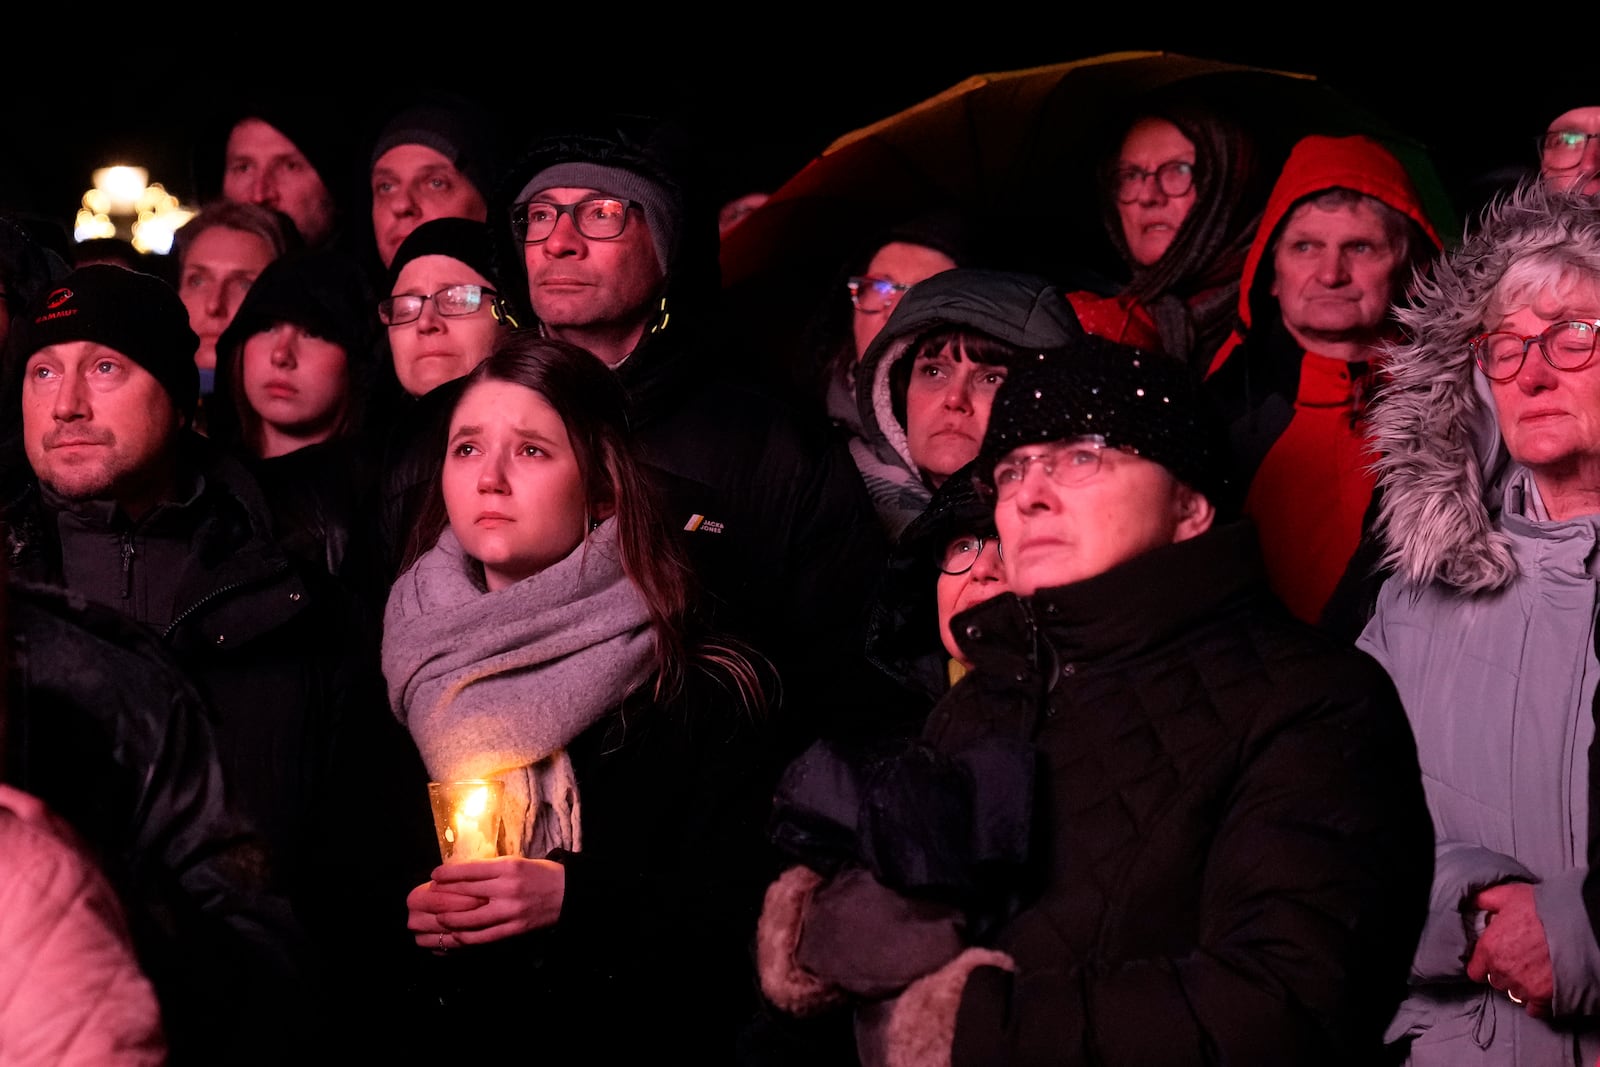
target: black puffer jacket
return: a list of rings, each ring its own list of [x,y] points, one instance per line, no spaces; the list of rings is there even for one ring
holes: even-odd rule
[[[861,689],[871,675],[862,652],[865,616],[863,591],[871,588],[888,547],[854,466],[820,414],[807,415],[729,367],[760,367],[765,356],[724,346],[717,317],[720,285],[715,208],[696,198],[711,183],[695,180],[693,139],[672,124],[648,120],[604,120],[575,131],[547,133],[510,169],[491,209],[502,290],[524,328],[534,323],[522,246],[513,240],[507,220],[512,202],[535,174],[558,162],[582,161],[630,169],[661,185],[681,213],[661,295],[663,313],[619,371],[628,390],[635,436],[664,493],[668,511],[710,598],[715,624],[741,633],[776,662],[782,676],[785,708],[813,725],[795,724],[801,735],[814,734],[815,717]]]
[[[1375,661],[1293,620],[1267,590],[1252,527],[1240,522],[1146,554],[1094,578],[1022,598],[1007,593],[958,616],[953,624],[976,666],[930,717],[927,736],[943,751],[956,752],[987,736],[1033,740],[1046,766],[1035,812],[1034,871],[1043,889],[989,940],[1015,962],[1015,972],[980,966],[966,979],[954,1040],[954,1064],[1378,1063],[1383,1030],[1401,999],[1429,893],[1433,840],[1413,740],[1393,685]]]

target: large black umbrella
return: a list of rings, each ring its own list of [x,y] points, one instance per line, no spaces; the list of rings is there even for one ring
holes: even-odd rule
[[[1124,105],[1153,89],[1184,81],[1234,110],[1264,141],[1270,157],[1281,160],[1295,140],[1308,133],[1367,134],[1387,144],[1406,165],[1440,234],[1454,235],[1458,228],[1452,202],[1425,146],[1312,76],[1166,52],[1128,51],[1025,69],[974,75],[932,97],[837,139],[723,238],[723,283],[731,289],[770,286],[793,289],[795,280],[834,270],[866,236],[939,205],[959,207],[1002,242],[1016,267],[1048,271],[1061,263],[1100,271],[1115,270],[1100,224],[1094,176],[1103,124]]]

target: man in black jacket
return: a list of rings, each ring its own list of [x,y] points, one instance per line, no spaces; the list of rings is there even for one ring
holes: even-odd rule
[[[404,894],[435,859],[421,760],[388,710],[376,653],[377,626],[356,600],[326,574],[290,557],[275,540],[261,492],[246,470],[190,429],[198,390],[194,335],[176,292],[159,278],[109,265],[76,269],[31,306],[14,328],[15,353],[22,366],[22,435],[27,465],[15,465],[4,494],[8,563],[17,578],[58,587],[114,609],[151,631],[193,683],[206,709],[229,796],[264,841],[272,876],[331,965],[371,963],[373,946],[405,944]]]
[[[507,174],[491,211],[501,282],[519,322],[584,347],[618,371],[629,391],[637,439],[665,494],[667,509],[724,624],[742,633],[776,662],[783,679],[787,734],[802,739],[822,728],[822,717],[872,678],[864,657],[865,598],[888,548],[860,479],[848,455],[820,417],[809,420],[754,382],[764,353],[733,353],[723,344],[715,205],[702,198],[709,188],[692,169],[696,151],[691,131],[672,122],[622,115],[541,134]]]

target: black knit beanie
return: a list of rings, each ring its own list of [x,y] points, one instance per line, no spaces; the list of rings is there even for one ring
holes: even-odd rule
[[[188,313],[177,293],[165,280],[149,274],[110,264],[89,264],[68,273],[57,285],[35,298],[13,330],[17,366],[20,370],[32,354],[47,346],[80,341],[99,343],[138,363],[159,381],[179,410],[191,419],[195,413],[200,380],[194,358],[200,340],[190,327]]]
[[[497,180],[498,154],[492,129],[481,111],[464,101],[459,104],[432,102],[408,107],[394,114],[379,133],[368,161],[369,174],[383,155],[395,146],[410,144],[423,145],[440,153],[468,180],[487,202],[493,191],[493,183]]]
[[[1221,514],[1233,513],[1234,482],[1225,428],[1209,399],[1184,363],[1087,334],[1069,346],[1039,353],[1014,365],[995,397],[975,476],[991,489],[995,464],[1017,447],[1095,435],[1103,436],[1108,446],[1125,450],[1164,466],[1181,482],[1205,495]]]
[[[269,264],[251,285],[236,314],[217,341],[219,365],[254,335],[281,323],[292,323],[313,335],[341,346],[353,368],[371,357],[377,321],[375,299],[359,267],[344,254],[333,251],[307,251],[283,256]]]
[[[490,285],[498,291],[499,285],[493,254],[492,232],[486,223],[462,218],[442,217],[422,223],[405,238],[397,250],[389,269],[387,294],[392,293],[402,268],[413,260],[423,256],[439,255],[458,260],[486,279]]]

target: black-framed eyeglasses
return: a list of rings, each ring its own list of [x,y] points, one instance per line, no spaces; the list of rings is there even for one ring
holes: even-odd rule
[[[889,311],[910,287],[888,279],[872,277],[852,277],[846,282],[853,306],[864,314],[876,314]]]
[[[1555,323],[1537,335],[1525,336],[1508,332],[1490,332],[1475,337],[1468,344],[1479,368],[1491,381],[1506,382],[1514,379],[1523,367],[1529,347],[1537,346],[1546,362],[1553,368],[1563,371],[1577,371],[1588,365],[1595,353],[1597,336],[1600,332],[1600,322],[1576,320]]]
[[[514,238],[525,243],[541,243],[552,235],[561,216],[568,215],[580,236],[595,240],[610,240],[621,236],[625,228],[630,209],[635,204],[631,200],[608,197],[590,197],[568,205],[536,200],[516,204],[511,210],[511,221]]]
[[[483,306],[485,297],[492,298],[497,295],[494,290],[475,284],[462,284],[443,288],[429,295],[405,294],[393,296],[380,301],[378,305],[378,317],[386,327],[408,323],[419,318],[425,302],[432,300],[437,314],[448,317],[459,317],[473,314]]]
[[[1153,170],[1148,170],[1135,166],[1121,166],[1113,173],[1112,182],[1115,194],[1119,203],[1134,203],[1141,196],[1147,180],[1154,177],[1161,192],[1168,197],[1182,196],[1192,190],[1194,179],[1194,164],[1184,161],[1173,160],[1162,164]]]
[[[1101,470],[1102,456],[1108,447],[1105,438],[1099,435],[1087,435],[1051,445],[1038,452],[1009,456],[997,463],[994,469],[993,496],[1002,502],[1014,496],[1026,478],[1029,466],[1039,463],[1047,477],[1058,486],[1071,487],[1087,482]]]
[[[997,558],[1003,559],[1003,549],[999,536],[995,534],[986,536],[972,535],[961,536],[954,539],[947,545],[940,559],[939,569],[943,574],[957,576],[968,573],[982,554],[985,545],[991,543],[995,546]]]
[[[1538,145],[1542,167],[1548,170],[1557,171],[1572,169],[1580,164],[1588,144],[1591,140],[1600,139],[1600,133],[1589,133],[1579,130],[1550,130],[1538,137]]]

